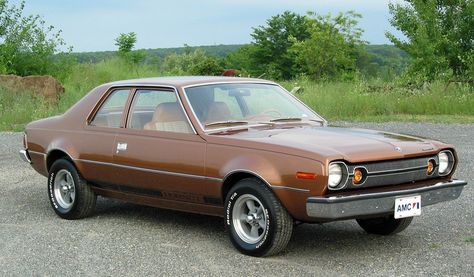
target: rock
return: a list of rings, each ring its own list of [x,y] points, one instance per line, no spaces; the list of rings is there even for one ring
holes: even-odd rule
[[[57,80],[51,76],[28,76],[24,77],[13,75],[0,75],[0,85],[10,90],[14,93],[20,93],[29,92],[39,96],[43,96],[45,100],[51,103],[57,103],[60,97],[64,92],[65,90],[61,83]]]

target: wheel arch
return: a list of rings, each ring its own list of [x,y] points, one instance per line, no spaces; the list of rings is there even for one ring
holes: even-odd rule
[[[46,156],[46,169],[48,173],[53,163],[58,160],[64,158],[68,160],[72,163],[74,164],[74,162],[71,156],[65,151],[61,149],[53,149],[49,151]]]
[[[227,195],[227,194],[234,185],[239,181],[248,178],[255,178],[261,180],[273,193],[273,190],[271,184],[260,175],[259,174],[249,170],[240,169],[229,172],[223,179],[223,181],[221,191],[221,195],[223,200],[225,200]]]

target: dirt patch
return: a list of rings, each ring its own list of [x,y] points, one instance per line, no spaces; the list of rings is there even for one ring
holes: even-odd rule
[[[36,95],[43,96],[45,100],[52,103],[56,103],[65,90],[61,83],[57,80],[51,76],[28,76],[24,77],[12,75],[0,75],[0,85],[10,90],[14,93],[19,93],[30,92]]]

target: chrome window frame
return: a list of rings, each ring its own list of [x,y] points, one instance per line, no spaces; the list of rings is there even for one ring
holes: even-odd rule
[[[183,101],[180,96],[178,90],[176,86],[167,85],[153,84],[143,84],[137,83],[133,84],[129,83],[125,83],[123,84],[119,84],[110,86],[105,94],[112,90],[115,90],[122,87],[125,88],[130,88],[131,92],[140,88],[152,89],[167,88],[173,90],[177,98],[177,100],[182,110],[185,115],[186,119],[192,130],[195,135],[198,135],[198,133],[187,112],[186,111],[182,102]],[[130,108],[129,110],[125,112],[127,117],[127,119],[130,115]],[[130,99],[132,105],[133,100],[135,97],[135,92],[132,96],[132,99]],[[93,110],[92,109],[91,113],[95,111]],[[182,134],[187,134],[185,133],[179,133]],[[130,128],[125,128],[128,129],[132,129]],[[131,109],[131,104],[130,107]]]

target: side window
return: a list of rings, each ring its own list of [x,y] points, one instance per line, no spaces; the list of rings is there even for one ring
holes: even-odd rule
[[[124,110],[129,94],[130,90],[120,89],[112,92],[104,102],[96,114],[90,125],[100,127],[119,128],[122,117]]]
[[[130,112],[128,128],[161,131],[184,133],[193,133],[188,121],[174,91],[158,90],[137,90],[132,105]]]

